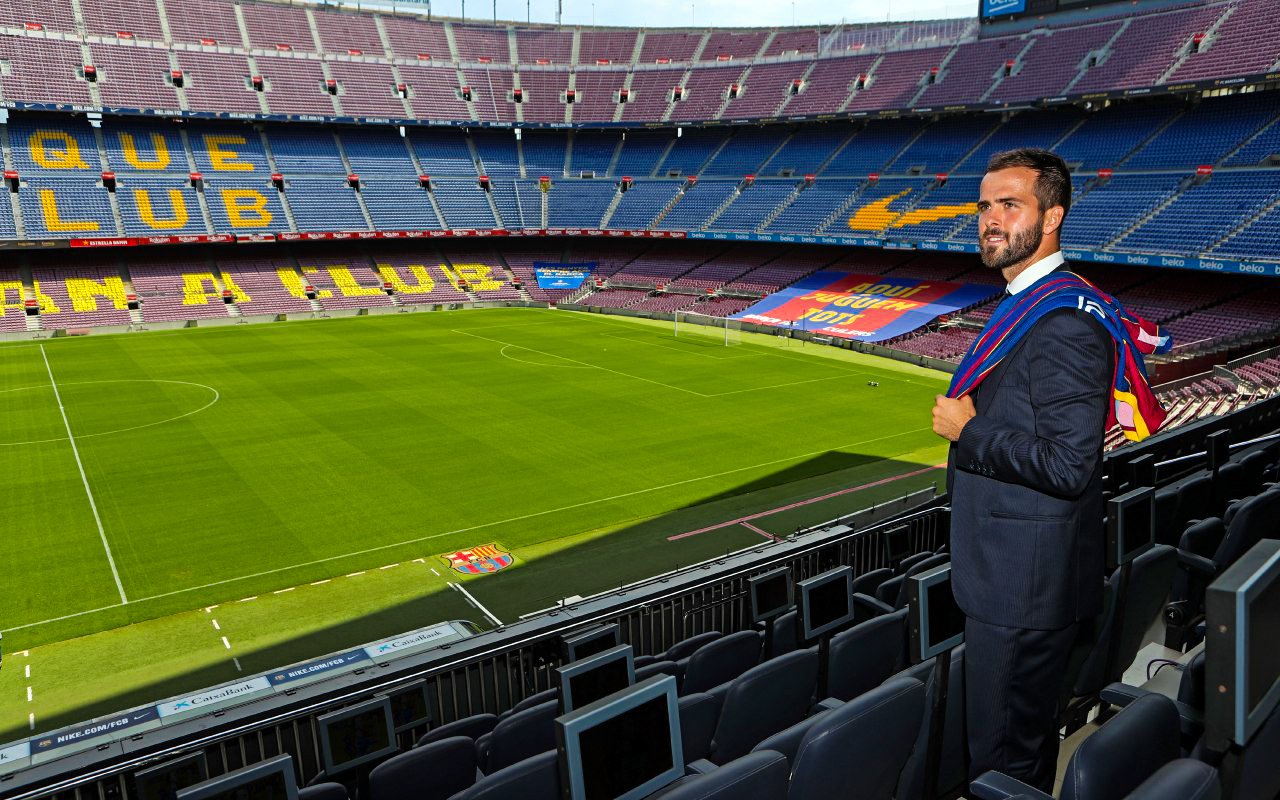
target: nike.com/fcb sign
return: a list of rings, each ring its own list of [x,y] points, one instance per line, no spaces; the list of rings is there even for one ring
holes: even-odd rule
[[[1026,7],[1026,0],[982,0],[982,16],[987,17],[1006,15],[1023,12]]]

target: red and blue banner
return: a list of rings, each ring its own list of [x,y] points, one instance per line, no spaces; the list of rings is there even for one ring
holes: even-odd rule
[[[900,336],[922,327],[941,316],[981,303],[1001,293],[998,287],[829,271],[816,273],[779,292],[771,295],[731,318],[762,325],[795,329],[825,335],[870,342],[878,342]]]

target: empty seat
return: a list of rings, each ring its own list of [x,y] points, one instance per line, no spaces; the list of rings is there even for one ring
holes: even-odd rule
[[[799,650],[776,658],[752,668],[733,681],[725,690],[719,718],[708,756],[714,764],[724,764],[744,755],[765,738],[798,722],[806,716],[812,703],[817,681],[818,654],[810,650]]]
[[[771,751],[761,751],[748,754],[708,773],[684,778],[667,790],[650,796],[650,800],[738,800],[745,797],[754,800],[785,800],[787,796],[789,768],[785,756]]]
[[[1178,714],[1172,701],[1160,695],[1145,695],[1123,710],[1083,741],[1069,761],[1063,781],[1061,800],[1122,800],[1165,765],[1180,757]],[[1002,800],[1022,794],[1043,798],[1048,796],[1033,790],[1017,780],[997,772],[987,772],[971,784],[970,796],[979,800]]]
[[[415,747],[421,747],[429,743],[453,737],[461,736],[474,740],[492,731],[498,720],[497,715],[485,713],[472,716],[442,725],[429,731],[417,740]]]
[[[503,713],[499,718],[505,718],[513,714],[553,700],[558,700],[559,696],[559,688],[553,688],[544,690],[529,696],[520,701],[508,711]]]
[[[331,782],[325,782],[301,788],[298,793],[298,800],[349,800],[349,794],[345,786],[339,783]]]
[[[826,697],[849,701],[878,686],[904,667],[907,637],[907,611],[904,609],[865,621],[836,635],[830,639]]]
[[[501,720],[494,729],[476,742],[481,768],[486,774],[496,771],[530,757],[556,749],[554,719],[559,713],[559,702],[551,701],[522,711]]]
[[[691,763],[706,756],[710,751],[712,742],[720,715],[721,699],[706,692],[681,696],[678,703],[683,751],[686,763]]]
[[[857,797],[861,800],[890,800],[895,796],[900,774],[914,747],[925,712],[926,695],[923,683],[910,678],[897,678],[827,713],[808,731],[801,743],[792,767],[789,800],[816,800]]]
[[[889,568],[880,568],[855,577],[853,584],[853,592],[874,596],[879,586],[894,576],[893,570]]]
[[[708,643],[691,654],[684,665],[682,692],[691,693],[706,691],[731,681],[759,663],[762,641],[760,635],[753,631],[740,631]]]
[[[560,800],[562,795],[557,753],[553,751],[528,758],[487,775],[480,779],[470,788],[455,796],[455,800]],[[403,797],[418,797],[413,794],[408,794]]]
[[[1173,797],[1182,800],[1217,800],[1221,796],[1219,776],[1215,768],[1199,760],[1184,758],[1170,762],[1159,769],[1128,796],[1125,800],[1168,800]]]
[[[672,645],[662,656],[660,660],[680,661],[687,658],[700,648],[723,637],[722,633],[718,631],[710,631],[696,635]]]
[[[471,739],[459,736],[436,741],[395,756],[374,768],[368,777],[371,800],[396,800],[409,796],[426,800],[443,800],[472,785],[476,778],[476,745]]]

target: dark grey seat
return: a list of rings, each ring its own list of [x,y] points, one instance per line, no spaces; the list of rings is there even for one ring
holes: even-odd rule
[[[554,720],[559,714],[559,701],[551,701],[519,712],[501,720],[490,733],[478,740],[476,744],[481,770],[488,774],[544,752],[555,750],[556,744]]]
[[[1221,792],[1218,770],[1199,760],[1186,758],[1172,761],[1160,768],[1128,796],[1127,800],[1219,800]]]
[[[485,776],[468,789],[455,796],[455,800],[560,800],[562,795],[559,767],[556,752],[552,751],[526,759]],[[406,798],[416,796],[406,794]]]
[[[902,609],[892,613],[870,619],[836,635],[830,640],[826,697],[849,701],[878,686],[904,668],[907,645],[907,610]]]
[[[458,736],[462,736],[475,740],[492,731],[498,720],[497,715],[485,713],[471,716],[440,726],[429,731],[417,740],[415,747],[420,747],[432,742]]]
[[[1070,759],[1064,778],[1060,800],[1121,800],[1137,789],[1160,769],[1180,756],[1178,714],[1172,700],[1157,694],[1149,694],[1135,701],[1085,739]],[[1023,794],[1043,800],[1049,796],[1034,790],[1017,780],[997,772],[987,772],[971,784],[969,796],[978,800],[1003,800]]]
[[[912,751],[924,718],[926,697],[924,684],[912,678],[897,678],[823,715],[807,732],[792,764],[792,777],[788,795],[789,800],[824,800],[828,798],[856,797],[860,800],[893,800],[901,772]]]
[[[754,800],[786,800],[787,794],[789,768],[786,758],[778,753],[767,751],[751,753],[707,773],[692,776],[682,779],[667,790],[651,795],[648,800]]]
[[[818,654],[810,650],[797,650],[752,668],[733,681],[724,691],[720,714],[708,757],[713,763],[723,765],[750,752],[753,747],[767,737],[800,721],[808,714],[816,687],[818,670]]]
[[[432,742],[393,757],[374,768],[368,778],[370,800],[396,800],[411,796],[420,800],[444,800],[474,784],[477,773],[477,754],[475,742],[468,738],[459,736]]]
[[[741,631],[714,640],[697,649],[687,659],[683,667],[683,680],[680,691],[687,694],[706,691],[731,681],[759,663],[762,646],[762,637],[756,631]]]

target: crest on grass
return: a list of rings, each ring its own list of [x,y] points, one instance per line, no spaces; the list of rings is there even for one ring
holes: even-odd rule
[[[495,573],[511,565],[515,558],[496,543],[487,544],[443,554],[439,556],[451,569],[465,575],[479,575]]]

